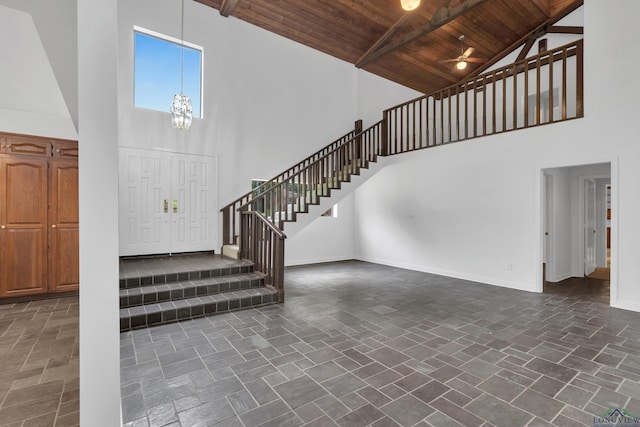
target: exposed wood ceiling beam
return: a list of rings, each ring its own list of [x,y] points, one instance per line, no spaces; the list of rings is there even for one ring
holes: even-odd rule
[[[373,44],[360,58],[355,65],[360,68],[362,67],[361,63],[362,64],[372,52],[374,52],[386,43],[392,36],[396,34],[398,30],[402,28],[403,25],[411,19],[416,14],[410,13],[406,13],[391,27],[386,31],[384,35]]]
[[[222,2],[220,8],[220,14],[225,17],[226,17],[230,16],[233,12],[233,11],[238,4],[240,0],[222,0]]]
[[[535,41],[535,39],[545,34],[544,29],[549,25],[549,21],[547,21],[541,25],[529,33],[528,33],[506,48],[492,59],[476,69],[465,78],[480,74],[512,52],[519,46],[531,40],[531,46],[526,50],[525,55],[526,55]],[[526,44],[520,54],[522,54],[527,46]]]
[[[370,53],[366,56],[360,59],[356,66],[362,68],[372,61],[433,31],[441,27],[464,14],[473,8],[483,3],[488,0],[467,0],[452,8],[442,8],[438,10],[430,22],[425,26],[416,30],[399,40],[382,47]]]
[[[529,37],[516,59],[516,62],[526,58],[530,50],[535,42],[535,37]]]
[[[549,26],[547,29],[547,33],[572,34],[584,34],[584,27],[580,26]]]
[[[480,74],[488,69],[501,60],[531,38],[535,41],[535,39],[540,37],[546,33],[548,28],[568,15],[583,5],[583,1],[578,1],[565,9],[559,13],[519,39],[490,60],[467,75],[464,79]]]

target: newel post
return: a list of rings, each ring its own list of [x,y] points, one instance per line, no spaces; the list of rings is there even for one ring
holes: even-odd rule
[[[283,237],[279,236],[275,236],[275,251],[274,274],[274,280],[273,284],[277,291],[277,297],[278,303],[284,303],[284,261],[285,253],[284,246],[285,242]]]

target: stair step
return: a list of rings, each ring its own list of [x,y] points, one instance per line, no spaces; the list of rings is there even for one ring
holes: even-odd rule
[[[183,282],[179,282],[142,286],[134,288],[120,289],[120,308],[128,308],[148,304],[179,300],[199,296],[210,295],[224,292],[255,288],[262,286],[264,275],[256,273],[246,273],[233,275],[216,277]]]
[[[277,302],[277,290],[266,287],[253,288],[177,300],[120,309],[120,332],[133,329],[191,319],[234,310],[252,308]]]
[[[234,261],[239,264],[230,267],[222,266],[216,266],[210,269],[202,269],[186,272],[178,272],[154,274],[155,275],[148,274],[123,278],[120,278],[120,289],[125,289],[136,288],[141,286],[156,285],[202,279],[213,277],[218,277],[239,274],[244,274],[253,272],[253,264],[248,262]]]

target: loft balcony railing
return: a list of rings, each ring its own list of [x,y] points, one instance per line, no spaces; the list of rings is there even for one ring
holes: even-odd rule
[[[423,96],[385,110],[383,114],[383,122],[387,129],[386,156],[504,132],[583,117],[583,40],[574,42],[463,81],[429,95]]]

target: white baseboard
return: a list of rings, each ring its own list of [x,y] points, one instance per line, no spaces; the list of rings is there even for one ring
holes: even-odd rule
[[[291,261],[285,260],[285,267],[304,265],[325,263],[332,262],[346,261],[355,259],[352,257],[346,257],[323,257],[319,258],[299,259],[293,260]]]
[[[554,277],[548,278],[547,281],[550,282],[554,283],[562,281],[576,276],[569,272],[567,273],[565,273],[557,275]]]
[[[611,303],[611,307],[627,310],[636,312],[640,312],[640,301],[623,301],[617,300],[619,301],[612,301]]]
[[[405,263],[391,262],[387,260],[369,257],[357,257],[358,260],[406,269],[433,274],[475,282],[501,287],[530,292],[539,292],[537,288],[534,284],[507,281],[499,279],[458,272],[446,270],[430,267]]]

